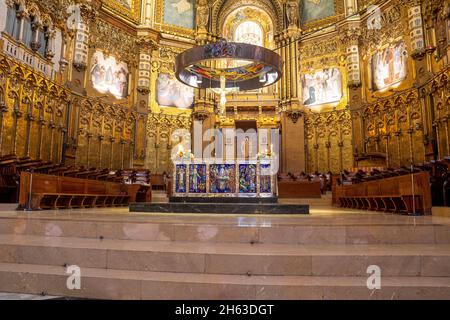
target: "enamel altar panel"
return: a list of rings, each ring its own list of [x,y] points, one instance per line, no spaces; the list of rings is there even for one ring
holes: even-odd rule
[[[236,182],[235,184],[236,176],[236,164],[211,164],[209,173],[210,177],[210,192],[213,193],[219,194],[236,193]]]
[[[261,170],[260,175],[260,193],[269,194],[273,193],[272,186],[272,185],[271,164],[261,164],[260,169]]]
[[[193,193],[198,194],[206,193],[207,169],[206,164],[191,164],[189,167],[189,193]]]
[[[239,167],[239,192],[242,193],[246,194],[257,193],[257,168],[256,164],[240,164]]]
[[[186,173],[187,175],[187,165],[183,164],[177,164],[176,167],[175,187],[175,192],[178,193],[185,193],[187,190]]]

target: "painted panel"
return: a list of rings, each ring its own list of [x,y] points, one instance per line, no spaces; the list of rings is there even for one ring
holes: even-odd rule
[[[112,0],[123,6],[127,8],[127,9],[131,9],[132,7],[132,0]]]
[[[372,56],[372,82],[374,90],[381,90],[386,89],[394,85],[399,83],[405,79],[407,75],[407,63],[406,46],[404,42],[401,41],[393,45],[383,49]]]
[[[252,193],[256,193],[257,191],[257,168],[255,164],[240,164],[239,167],[239,192],[247,194]]]
[[[195,7],[195,0],[164,0],[164,23],[188,29],[194,29]]]
[[[260,167],[261,172],[260,173],[260,193],[272,193],[271,176],[271,165],[269,164],[261,164]]]
[[[160,106],[177,107],[183,109],[189,108],[193,105],[194,99],[194,88],[185,85],[179,81],[174,77],[173,78],[168,74],[162,73],[158,75],[157,84],[157,94],[156,98],[157,102]]]
[[[100,50],[94,53],[92,66],[90,72],[92,86],[98,91],[102,93],[109,93],[113,95],[118,99],[121,99],[126,97],[128,93],[128,69],[127,64],[116,60],[114,56],[105,56]]]
[[[302,76],[303,102],[305,106],[311,106],[329,103],[339,102],[342,97],[342,77],[338,68],[331,68],[329,69],[324,69],[311,74],[306,74]]]
[[[204,164],[191,164],[189,170],[189,193],[206,193],[206,184],[207,172],[206,165]]]
[[[321,19],[329,17],[335,15],[335,7],[334,0],[302,0],[300,8],[301,12],[300,15],[302,18],[302,24],[307,23],[312,21]]]
[[[233,164],[211,164],[210,167],[210,193],[218,193],[222,194],[227,193],[236,193],[236,166]]]
[[[186,193],[187,189],[186,173],[187,167],[185,164],[178,164],[180,165],[176,165],[176,177],[175,192],[178,193]]]

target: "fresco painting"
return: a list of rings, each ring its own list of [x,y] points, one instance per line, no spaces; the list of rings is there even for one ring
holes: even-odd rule
[[[166,24],[173,25],[184,28],[189,29],[194,29],[195,9],[195,0],[164,0],[164,21]]]
[[[323,69],[311,74],[306,74],[302,76],[303,102],[305,106],[311,106],[329,103],[339,102],[342,97],[342,79],[341,74],[338,68],[331,68],[327,69]]]
[[[300,11],[300,16],[303,24],[313,21],[329,17],[335,15],[335,5],[334,0],[302,0],[300,8],[301,12]]]

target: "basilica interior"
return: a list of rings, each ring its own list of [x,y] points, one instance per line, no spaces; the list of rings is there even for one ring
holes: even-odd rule
[[[450,299],[450,0],[0,0],[0,299],[42,296],[114,299]],[[65,265],[77,266],[82,269],[81,288],[66,287]],[[366,282],[371,264],[381,267],[383,288],[368,288]]]

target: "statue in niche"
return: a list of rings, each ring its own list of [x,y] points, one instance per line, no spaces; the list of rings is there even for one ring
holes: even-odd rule
[[[209,20],[209,8],[207,2],[207,0],[198,0],[197,3],[197,13],[196,18],[197,30],[199,30],[206,31]]]
[[[290,26],[294,27],[298,26],[298,16],[299,10],[298,5],[298,1],[288,1],[287,4],[286,11],[288,23],[289,28]]]

